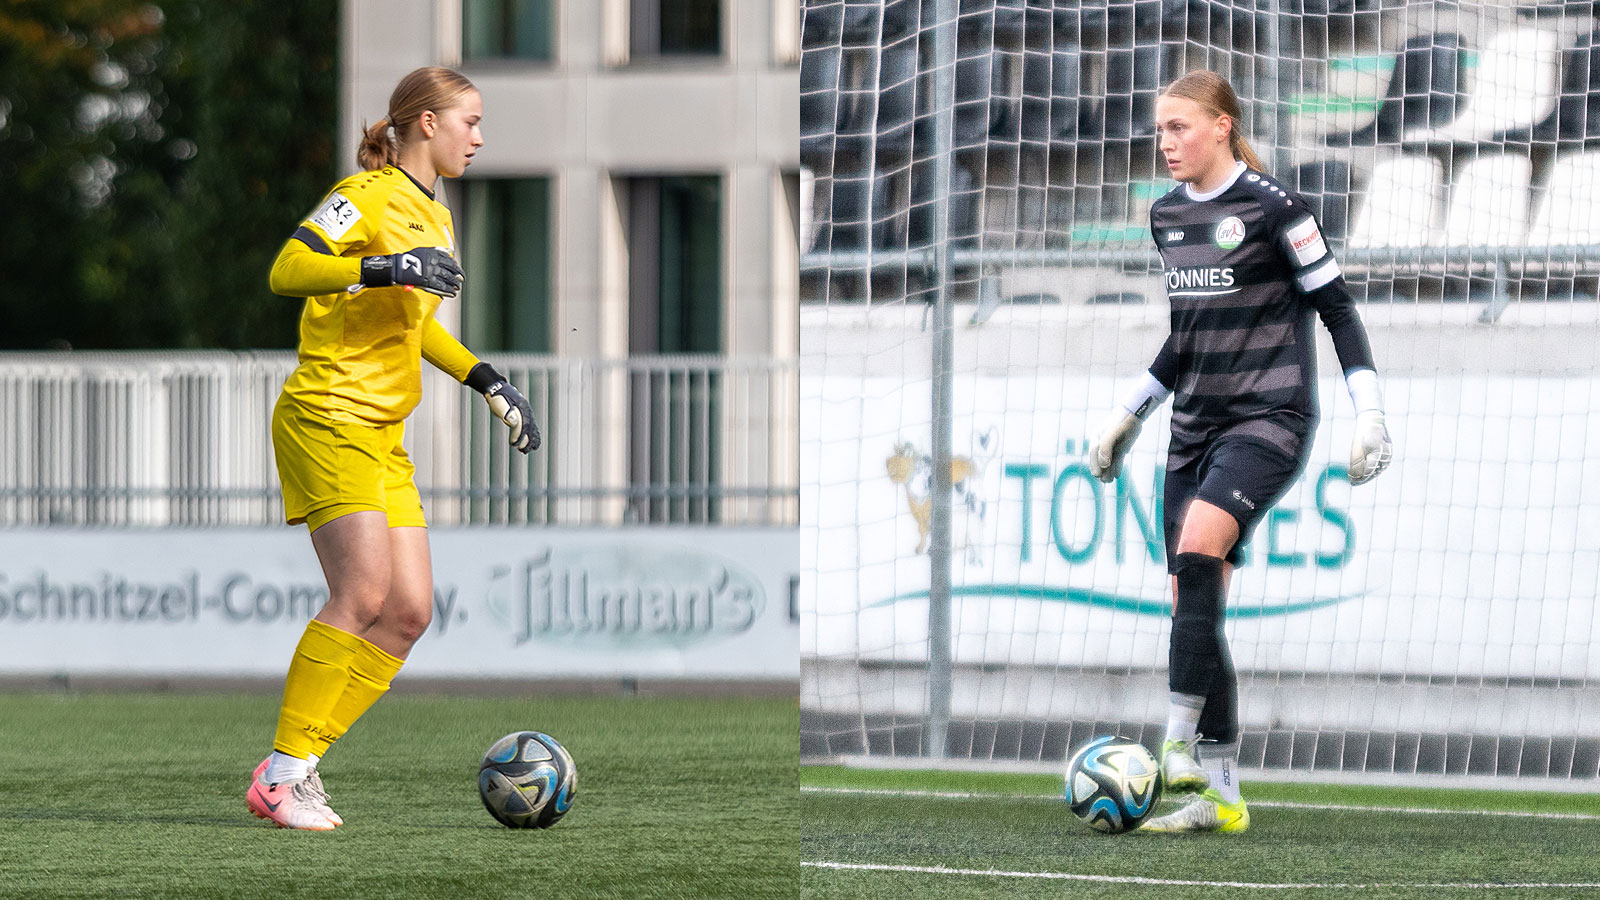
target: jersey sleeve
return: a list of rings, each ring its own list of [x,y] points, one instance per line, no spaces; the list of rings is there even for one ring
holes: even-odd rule
[[[1292,195],[1286,208],[1279,218],[1279,248],[1292,272],[1296,287],[1305,296],[1329,332],[1342,368],[1346,372],[1359,368],[1375,368],[1369,341],[1353,300],[1345,286],[1342,272],[1327,246],[1314,215],[1301,196]]]
[[[1295,195],[1290,197],[1284,209],[1277,213],[1277,234],[1278,248],[1289,267],[1296,287],[1301,293],[1309,294],[1331,283],[1343,273],[1329,249],[1314,215],[1303,199]]]
[[[393,185],[386,180],[358,175],[341,182],[304,221],[292,236],[317,252],[342,257],[347,251],[365,246],[373,240],[385,218]]]
[[[460,381],[465,382],[468,373],[481,361],[468,350],[438,321],[430,316],[424,326],[421,345],[421,356],[431,364]]]
[[[1169,334],[1148,370],[1153,377],[1165,388],[1170,391],[1176,389],[1179,375],[1180,362],[1176,346],[1176,338],[1175,334]]]
[[[336,293],[360,281],[360,260],[316,252],[308,243],[298,235],[285,243],[273,265],[269,277],[269,288],[276,294],[292,297],[309,297]]]

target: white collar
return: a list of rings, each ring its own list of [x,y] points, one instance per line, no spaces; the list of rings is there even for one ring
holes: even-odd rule
[[[1234,184],[1247,167],[1244,161],[1236,161],[1232,173],[1224,183],[1209,192],[1201,193],[1195,191],[1193,184],[1185,183],[1185,190],[1189,199],[1196,201],[1208,201],[1219,196]]]

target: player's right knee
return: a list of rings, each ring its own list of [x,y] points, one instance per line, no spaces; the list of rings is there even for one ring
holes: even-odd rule
[[[344,619],[351,620],[362,629],[372,626],[383,615],[388,587],[366,584],[342,585],[331,592],[328,603],[329,609]]]

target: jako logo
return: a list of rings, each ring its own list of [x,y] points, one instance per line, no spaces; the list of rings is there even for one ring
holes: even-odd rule
[[[1237,500],[1244,504],[1248,509],[1255,510],[1255,504],[1248,498],[1243,495],[1242,492],[1236,489],[1232,492],[1232,496]]]

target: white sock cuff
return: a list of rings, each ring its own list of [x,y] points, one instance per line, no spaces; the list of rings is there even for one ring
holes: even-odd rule
[[[308,760],[297,758],[275,750],[269,759],[269,763],[264,778],[268,784],[277,784],[304,779],[311,765]]]

